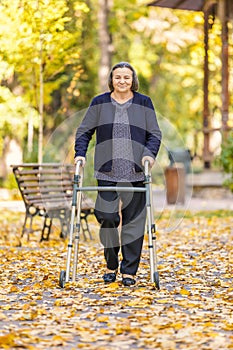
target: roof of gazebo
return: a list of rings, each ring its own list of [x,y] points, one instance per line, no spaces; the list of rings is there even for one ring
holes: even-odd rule
[[[197,11],[202,11],[203,9],[204,4],[204,0],[198,0],[194,1],[186,0],[158,0],[150,3],[149,5],[154,6],[164,7],[176,9],[190,10]]]
[[[219,3],[220,0],[155,0],[148,4],[150,6],[166,7],[168,8],[185,10],[198,11],[203,11],[207,8],[209,8],[216,4],[220,4]],[[231,0],[225,0],[227,5],[227,13],[228,19],[233,18],[233,1]]]

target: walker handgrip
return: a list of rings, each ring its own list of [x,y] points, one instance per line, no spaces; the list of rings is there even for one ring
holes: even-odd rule
[[[81,166],[82,166],[83,162],[82,160],[78,160],[76,164],[75,171],[75,175],[79,175],[79,171]]]
[[[147,160],[145,160],[144,165],[145,172],[145,176],[148,176],[149,174],[149,161]]]

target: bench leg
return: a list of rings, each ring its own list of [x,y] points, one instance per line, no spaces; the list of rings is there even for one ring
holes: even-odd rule
[[[71,211],[69,210],[65,210],[61,212],[60,213],[59,217],[61,228],[60,237],[64,239],[65,238],[67,237],[69,231],[70,223],[70,219]]]
[[[66,220],[60,220],[61,224],[61,228],[60,237],[61,238],[65,239],[67,237],[69,228],[69,221],[68,219]]]
[[[22,230],[21,237],[23,237],[26,232],[27,234],[27,239],[29,242],[29,234],[32,233],[33,233],[32,225],[33,217],[35,215],[33,215],[27,211],[26,212],[24,222]]]
[[[44,223],[42,231],[41,239],[40,241],[46,240],[47,241],[49,240],[49,236],[51,231],[52,221],[52,220],[49,216],[45,215],[44,219]]]

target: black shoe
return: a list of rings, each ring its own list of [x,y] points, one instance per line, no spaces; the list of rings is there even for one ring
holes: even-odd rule
[[[128,277],[123,277],[122,280],[123,285],[126,286],[131,286],[136,284],[136,283],[135,279]]]
[[[116,272],[112,273],[105,273],[103,277],[104,282],[106,283],[110,283],[115,282],[116,278]]]

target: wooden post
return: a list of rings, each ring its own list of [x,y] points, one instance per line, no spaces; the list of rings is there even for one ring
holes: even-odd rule
[[[221,110],[222,114],[222,125],[223,137],[226,136],[226,132],[228,128],[229,105],[229,72],[228,53],[229,49],[228,38],[228,17],[229,13],[228,8],[228,1],[226,0],[220,0],[219,3],[219,7],[220,17],[222,25],[222,35],[221,33],[222,41],[222,97],[222,106]]]

